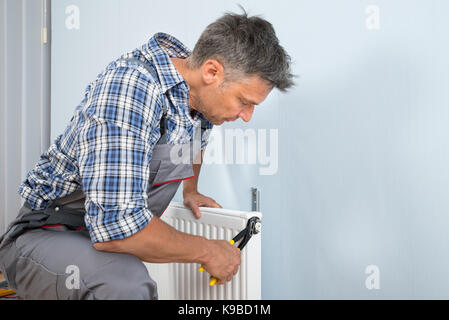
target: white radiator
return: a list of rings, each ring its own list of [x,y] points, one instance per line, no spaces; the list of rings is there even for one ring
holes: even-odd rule
[[[177,263],[161,264],[145,263],[150,275],[158,284],[159,299],[165,300],[261,300],[261,232],[252,237],[242,252],[239,271],[232,281],[222,285],[209,286],[210,273],[198,271],[200,264],[187,264]],[[203,236],[210,239],[230,240],[246,227],[248,219],[255,216],[262,218],[261,212],[249,212],[201,207],[202,219],[196,219],[190,209],[186,208],[183,204],[172,202],[162,216],[162,220],[169,224],[178,230],[186,233]]]

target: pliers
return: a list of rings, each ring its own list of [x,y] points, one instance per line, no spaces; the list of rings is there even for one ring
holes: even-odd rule
[[[246,228],[244,229],[235,236],[229,243],[233,245],[239,241],[241,240],[237,248],[241,251],[247,244],[253,235],[260,233],[261,229],[261,225],[260,218],[256,216],[252,217],[248,221]],[[211,277],[209,284],[210,286],[214,286],[218,280],[214,277]],[[205,270],[203,267],[200,267],[199,270],[201,272]]]
[[[246,245],[249,241],[253,235],[260,233],[261,228],[261,224],[260,219],[256,216],[249,219],[246,228],[244,229],[233,238],[234,239],[229,242],[233,245],[239,241],[241,240],[240,244],[238,246],[239,250],[242,250]]]

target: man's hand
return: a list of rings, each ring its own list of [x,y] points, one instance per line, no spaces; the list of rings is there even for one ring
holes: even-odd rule
[[[222,208],[222,206],[218,204],[215,200],[209,197],[203,195],[196,191],[190,191],[192,192],[184,193],[184,205],[192,210],[192,211],[194,215],[197,219],[201,218],[201,212],[199,208],[201,206],[205,207],[218,208]]]
[[[221,240],[209,240],[208,242],[210,257],[202,265],[206,271],[217,279],[217,285],[222,285],[231,280],[237,274],[239,267],[241,263],[241,253],[239,249],[229,244],[229,242]]]

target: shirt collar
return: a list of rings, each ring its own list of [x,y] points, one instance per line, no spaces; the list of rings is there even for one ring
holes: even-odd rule
[[[144,47],[143,54],[148,60],[153,62],[156,69],[163,92],[164,93],[175,86],[181,83],[187,84],[186,83],[173,64],[170,58],[176,57],[179,58],[187,58],[192,53],[187,47],[174,37],[165,33],[157,33],[152,37]]]
[[[173,95],[177,103],[179,110],[189,122],[191,126],[197,126],[199,122],[206,120],[202,114],[194,110],[190,109],[189,102],[189,93],[190,89],[187,83],[173,64],[170,58],[174,57],[181,58],[186,58],[191,55],[191,51],[180,41],[174,37],[168,34],[160,32],[153,36],[144,47],[143,54],[149,61],[153,60],[154,65],[157,72],[161,87],[164,94],[168,91],[176,86],[182,91],[182,96],[179,96],[179,93]],[[193,117],[191,114],[192,110]]]

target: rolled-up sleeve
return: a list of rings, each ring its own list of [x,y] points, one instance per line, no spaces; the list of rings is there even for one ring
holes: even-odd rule
[[[86,212],[85,221],[93,242],[104,242],[128,237],[136,233],[149,223],[153,215],[147,207],[147,195],[150,171],[149,164],[151,157],[151,146],[134,133],[122,128],[114,123],[99,119],[91,118],[82,129],[79,136],[80,140],[79,147],[79,165],[82,188],[86,196]]]
[[[144,228],[151,220],[153,216],[147,205],[149,188],[150,166],[153,149],[160,135],[159,126],[162,110],[161,104],[158,100],[158,92],[149,79],[135,69],[121,67],[106,74],[102,81],[96,84],[89,99],[89,103],[81,112],[80,120],[81,124],[77,137],[77,154],[81,188],[86,196],[85,207],[86,211],[85,222],[93,243],[127,238]]]

